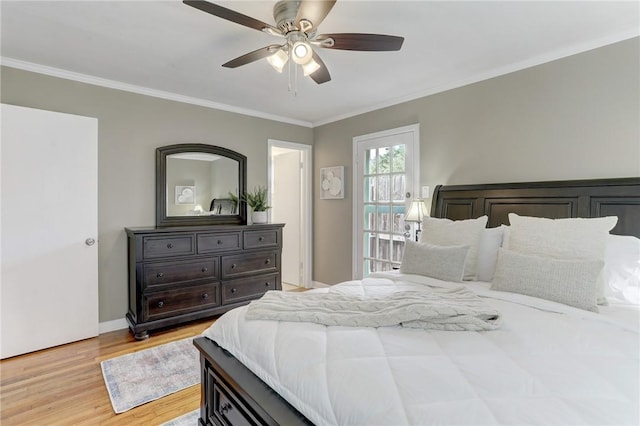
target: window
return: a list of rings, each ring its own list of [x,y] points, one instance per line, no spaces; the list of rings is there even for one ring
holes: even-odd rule
[[[414,188],[417,184],[418,158],[418,126],[414,125],[379,133],[354,138],[354,180],[355,184],[354,203],[355,225],[354,229],[356,245],[355,249],[353,271],[354,278],[363,278],[374,272],[390,270],[400,265],[404,248],[405,233],[404,214],[413,196]]]

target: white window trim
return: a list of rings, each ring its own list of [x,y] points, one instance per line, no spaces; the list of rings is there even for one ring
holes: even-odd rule
[[[359,177],[360,169],[358,163],[358,144],[373,139],[391,136],[404,133],[413,133],[414,151],[412,166],[414,171],[413,187],[411,190],[413,195],[412,198],[419,198],[420,178],[420,124],[414,124],[354,137],[352,146],[353,170],[353,175],[352,180],[353,184],[352,193],[353,194],[352,213],[353,242],[352,247],[352,279],[359,279],[357,271],[358,271],[360,260],[358,250],[358,239],[361,238],[359,231],[360,228],[359,223],[362,219],[358,214],[359,210],[359,203],[362,199],[362,188],[358,188]]]

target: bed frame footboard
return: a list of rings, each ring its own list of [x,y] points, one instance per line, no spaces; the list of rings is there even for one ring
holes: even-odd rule
[[[307,419],[228,352],[206,337],[199,337],[194,340],[194,344],[200,352],[201,374],[201,400],[199,425],[204,426],[215,425],[220,426],[235,425],[312,425]]]

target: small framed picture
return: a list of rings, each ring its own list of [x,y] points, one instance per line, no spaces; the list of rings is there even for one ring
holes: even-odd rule
[[[175,186],[175,205],[191,205],[195,204],[195,190],[196,190],[195,186]]]
[[[320,199],[344,199],[344,166],[333,166],[320,169]]]

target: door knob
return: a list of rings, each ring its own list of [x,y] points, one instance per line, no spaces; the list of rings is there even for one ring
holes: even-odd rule
[[[95,244],[96,240],[92,238],[88,238],[85,240],[85,244],[88,246],[91,246]]]

